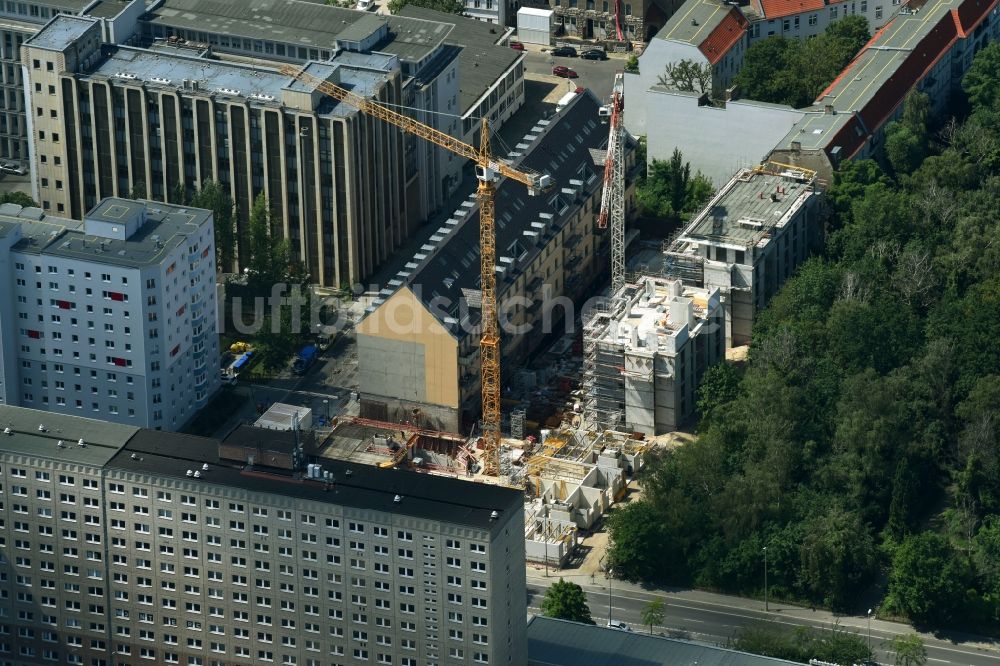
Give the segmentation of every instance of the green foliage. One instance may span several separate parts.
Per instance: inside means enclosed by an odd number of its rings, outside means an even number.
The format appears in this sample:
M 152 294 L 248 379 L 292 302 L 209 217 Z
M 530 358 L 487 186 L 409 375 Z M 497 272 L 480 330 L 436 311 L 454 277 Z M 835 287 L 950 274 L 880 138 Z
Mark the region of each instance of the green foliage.
M 39 204 L 32 199 L 27 193 L 17 191 L 0 193 L 0 204 L 7 203 L 13 203 L 25 207 L 39 207 Z
M 912 173 L 919 167 L 926 156 L 929 147 L 928 124 L 930 113 L 930 101 L 926 93 L 912 90 L 904 102 L 902 121 L 889 123 L 886 128 L 885 154 L 890 166 L 897 175 L 904 175 Z
M 626 72 L 638 74 L 639 72 L 639 61 L 638 57 L 634 54 L 629 54 L 628 58 L 627 58 L 625 67 L 624 69 Z
M 922 639 L 916 634 L 894 636 L 888 643 L 889 649 L 895 653 L 895 666 L 924 666 L 927 662 L 927 652 Z
M 271 213 L 266 199 L 262 193 L 256 197 L 250 212 L 246 245 L 248 257 L 242 263 L 247 270 L 247 284 L 251 293 L 257 295 L 270 295 L 273 284 L 287 281 L 291 278 L 294 270 L 291 260 L 291 251 L 288 241 L 279 239 L 273 235 Z
M 540 607 L 543 616 L 562 619 L 589 624 L 594 624 L 584 591 L 578 584 L 560 578 L 558 582 L 553 583 L 548 589 Z
M 712 195 L 714 188 L 710 181 L 699 172 L 692 176 L 690 162 L 685 162 L 680 151 L 675 149 L 669 161 L 653 160 L 649 166 L 645 177 L 641 179 L 636 188 L 636 198 L 644 214 L 676 222 L 682 220 L 699 209 Z
M 664 601 L 658 598 L 647 603 L 642 610 L 642 623 L 650 627 L 650 634 L 653 634 L 653 627 L 661 625 L 664 619 L 666 610 Z
M 747 51 L 743 66 L 734 80 L 743 97 L 760 101 L 785 104 L 798 108 L 810 105 L 836 77 L 869 39 L 867 21 L 863 16 L 853 15 L 832 23 L 823 34 L 808 40 L 789 39 L 779 36 L 768 37 L 754 42 Z
M 804 627 L 787 629 L 778 624 L 769 623 L 748 626 L 738 631 L 731 646 L 736 650 L 804 663 L 814 659 L 830 663 L 845 664 L 855 664 L 870 660 L 871 655 L 864 637 L 836 626 L 829 630 L 811 629 Z
M 212 211 L 214 224 L 217 261 L 217 267 L 220 272 L 227 272 L 233 270 L 235 260 L 236 242 L 236 215 L 235 205 L 228 193 L 216 181 L 208 180 L 203 183 L 201 188 L 190 200 L 190 205 Z
M 398 14 L 403 7 L 410 4 L 447 13 L 460 14 L 463 12 L 464 6 L 459 0 L 390 0 L 388 7 L 391 14 Z
M 936 626 L 947 624 L 959 616 L 968 597 L 967 592 L 972 584 L 972 572 L 969 562 L 957 553 L 946 538 L 934 533 L 927 532 L 907 537 L 898 547 L 893 558 L 888 590 L 890 607 L 904 613 L 916 622 Z
M 971 66 L 962 79 L 962 87 L 968 97 L 969 103 L 973 108 L 994 110 L 1000 106 L 1000 43 L 990 41 L 976 56 Z
M 923 153 L 905 171 L 895 157 L 891 178 L 873 161 L 848 162 L 834 177 L 826 192 L 828 236 L 822 255 L 804 262 L 756 317 L 748 360 L 741 368 L 722 365 L 706 373 L 699 395 L 699 440 L 651 457 L 642 475 L 643 497 L 609 515 L 611 561 L 624 578 L 665 584 L 692 585 L 760 596 L 763 588 L 762 547 L 767 547 L 770 594 L 857 612 L 860 597 L 881 577 L 889 580 L 885 607 L 919 623 L 995 632 L 1000 624 L 1000 413 L 1000 201 L 1000 110 L 976 105 L 1000 103 L 988 87 L 997 81 L 981 74 L 966 121 L 947 122 L 929 141 L 930 103 L 922 94 L 909 95 L 896 129 L 922 137 Z M 668 166 L 660 197 L 669 208 L 678 170 Z M 985 72 L 999 53 L 991 47 L 977 54 L 975 69 Z M 789 46 L 764 40 L 776 52 Z M 835 35 L 846 42 L 861 35 Z
M 677 90 L 702 94 L 711 92 L 712 86 L 712 67 L 706 62 L 699 63 L 689 59 L 683 59 L 675 63 L 668 63 L 663 74 L 658 76 L 658 81 L 660 85 Z

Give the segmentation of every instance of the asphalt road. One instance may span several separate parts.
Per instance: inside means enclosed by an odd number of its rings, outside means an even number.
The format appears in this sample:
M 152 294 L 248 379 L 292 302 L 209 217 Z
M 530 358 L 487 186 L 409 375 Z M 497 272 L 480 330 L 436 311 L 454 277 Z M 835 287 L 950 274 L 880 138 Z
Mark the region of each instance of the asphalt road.
M 525 60 L 525 71 L 530 74 L 551 76 L 553 65 L 564 65 L 574 70 L 579 74 L 579 78 L 566 83 L 567 79 L 561 79 L 568 92 L 578 86 L 589 88 L 601 99 L 605 99 L 610 95 L 613 84 L 615 72 L 624 70 L 625 58 L 619 55 L 614 55 L 605 61 L 586 60 L 581 58 L 553 57 L 546 53 L 534 50 L 527 50 Z M 561 80 L 553 77 L 556 81 Z
M 642 608 L 650 601 L 657 598 L 664 599 L 666 609 L 663 627 L 653 629 L 673 637 L 723 646 L 742 627 L 772 621 L 787 626 L 803 626 L 829 629 L 835 620 L 843 627 L 867 637 L 867 620 L 863 617 L 843 617 L 834 619 L 829 613 L 771 603 L 769 612 L 765 612 L 762 603 L 756 600 L 692 591 L 674 592 L 648 591 L 620 581 L 613 581 L 611 593 L 612 618 L 631 624 L 633 631 L 644 631 L 641 621 Z M 953 664 L 967 666 L 1000 666 L 1000 649 L 996 644 L 988 645 L 960 638 L 950 640 L 922 634 L 928 654 L 928 664 Z M 871 643 L 880 664 L 895 664 L 895 655 L 887 647 L 892 636 L 914 632 L 910 626 L 876 619 L 871 622 Z M 608 622 L 609 596 L 607 582 L 598 576 L 596 584 L 590 584 L 589 579 L 575 580 L 584 588 L 594 620 L 602 625 Z M 559 578 L 554 575 L 548 579 L 529 571 L 528 582 L 529 612 L 540 612 L 538 607 L 549 584 Z

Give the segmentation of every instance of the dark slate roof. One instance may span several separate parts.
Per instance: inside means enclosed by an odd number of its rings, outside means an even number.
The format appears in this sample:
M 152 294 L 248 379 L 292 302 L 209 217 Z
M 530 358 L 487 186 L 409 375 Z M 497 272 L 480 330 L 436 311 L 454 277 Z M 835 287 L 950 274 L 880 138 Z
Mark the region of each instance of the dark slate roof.
M 490 23 L 409 4 L 400 9 L 399 16 L 452 24 L 456 28 L 449 33 L 446 41 L 461 48 L 459 59 L 459 104 L 463 115 L 469 112 L 488 89 L 517 62 L 525 57 L 523 53 L 505 46 L 497 46 L 497 41 L 503 38 L 509 30 Z
M 529 196 L 525 185 L 505 179 L 496 190 L 496 213 L 497 282 L 497 295 L 501 300 L 510 284 L 578 210 L 580 205 L 602 187 L 603 164 L 596 164 L 590 150 L 607 146 L 608 127 L 599 121 L 598 110 L 601 104 L 589 90 L 577 96 L 560 112 L 548 120 L 541 120 L 512 151 L 513 160 L 522 166 L 554 176 L 555 188 L 541 196 Z M 401 281 L 413 290 L 438 320 L 456 335 L 460 331 L 459 318 L 464 312 L 475 321 L 479 315 L 478 306 L 461 308 L 462 295 L 479 290 L 479 225 L 478 204 L 473 194 L 419 252 L 405 270 L 410 272 L 405 281 L 395 280 L 397 288 Z M 379 299 L 387 299 L 390 292 L 383 291 Z
M 202 483 L 239 488 L 249 491 L 303 499 L 361 509 L 371 509 L 492 531 L 499 528 L 523 509 L 523 494 L 518 490 L 398 469 L 385 470 L 372 466 L 325 459 L 320 460 L 325 470 L 333 473 L 333 482 L 328 488 L 320 481 L 297 479 L 285 474 L 263 469 L 246 470 L 219 460 L 217 439 L 143 429 L 138 431 L 107 465 L 107 469 L 116 469 L 163 477 L 186 478 L 188 470 L 200 470 L 206 462 L 210 468 L 199 478 Z M 501 513 L 498 520 L 491 520 L 493 510 Z M 395 495 L 401 495 L 401 501 L 394 502 Z
M 527 630 L 528 638 L 528 666 L 791 666 L 798 663 L 789 661 L 636 632 L 629 632 L 545 617 L 535 616 L 529 622 Z

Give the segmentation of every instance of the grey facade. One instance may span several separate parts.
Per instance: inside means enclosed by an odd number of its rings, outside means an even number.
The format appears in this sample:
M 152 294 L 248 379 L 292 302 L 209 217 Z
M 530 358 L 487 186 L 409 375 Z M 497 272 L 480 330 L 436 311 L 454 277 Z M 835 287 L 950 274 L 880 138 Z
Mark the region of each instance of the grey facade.
M 749 344 L 755 316 L 822 239 L 820 195 L 815 188 L 815 172 L 779 164 L 769 163 L 738 172 L 688 225 L 668 249 L 665 259 L 666 273 L 692 284 L 720 290 L 725 314 L 727 348 Z
M 45 216 L 39 209 L 23 209 L 11 203 L 0 207 L 0 269 L 7 288 L 0 302 L 0 402 L 164 430 L 177 430 L 205 405 L 220 385 L 215 360 L 218 356 L 214 234 L 211 212 L 151 202 L 108 199 L 87 213 L 83 222 Z
M 0 475 L 12 501 L 0 507 L 9 530 L 0 549 L 0 572 L 10 593 L 0 597 L 12 634 L 0 637 L 0 658 L 18 664 L 58 663 L 125 666 L 144 663 L 224 666 L 235 663 L 322 666 L 357 664 L 442 665 L 527 663 L 522 497 L 521 492 L 399 470 L 391 472 L 338 462 L 325 466 L 333 479 L 297 478 L 289 470 L 254 466 L 225 457 L 223 443 L 213 440 L 116 426 L 70 417 L 52 417 L 45 432 L 37 431 L 42 412 L 0 406 L 0 417 L 12 430 L 0 440 Z

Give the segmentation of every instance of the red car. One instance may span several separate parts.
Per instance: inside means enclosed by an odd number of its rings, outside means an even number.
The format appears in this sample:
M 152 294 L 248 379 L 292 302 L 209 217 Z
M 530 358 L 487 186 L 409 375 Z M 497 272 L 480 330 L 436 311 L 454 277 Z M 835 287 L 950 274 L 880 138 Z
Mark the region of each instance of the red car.
M 510 48 L 519 51 L 524 51 L 525 49 L 523 43 L 516 41 L 511 41 L 509 44 Z
M 562 65 L 558 65 L 553 67 L 552 73 L 556 76 L 565 78 L 572 79 L 578 78 L 578 74 L 575 70 L 571 69 L 566 66 Z

